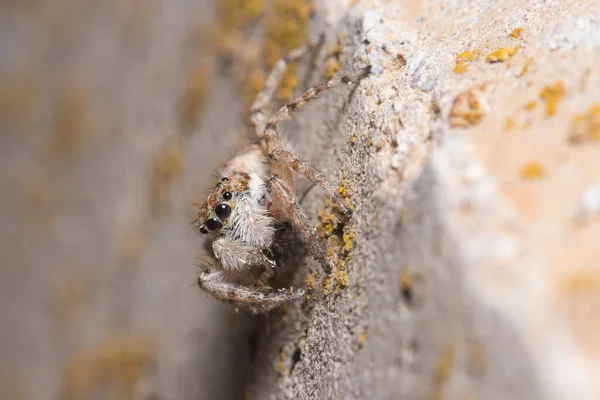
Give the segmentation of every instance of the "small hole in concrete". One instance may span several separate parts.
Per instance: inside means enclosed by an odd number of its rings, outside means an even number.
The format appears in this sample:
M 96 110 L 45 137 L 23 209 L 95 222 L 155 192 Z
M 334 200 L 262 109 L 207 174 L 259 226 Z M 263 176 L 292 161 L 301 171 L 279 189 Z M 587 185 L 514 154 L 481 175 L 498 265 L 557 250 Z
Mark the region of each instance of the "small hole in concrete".
M 414 301 L 414 292 L 412 288 L 410 287 L 406 287 L 406 286 L 401 288 L 401 294 L 403 299 L 407 305 L 407 306 L 411 307 L 413 305 Z
M 296 349 L 293 354 L 292 357 L 290 369 L 290 374 L 292 373 L 295 366 L 301 359 L 302 353 L 300 348 L 296 348 Z

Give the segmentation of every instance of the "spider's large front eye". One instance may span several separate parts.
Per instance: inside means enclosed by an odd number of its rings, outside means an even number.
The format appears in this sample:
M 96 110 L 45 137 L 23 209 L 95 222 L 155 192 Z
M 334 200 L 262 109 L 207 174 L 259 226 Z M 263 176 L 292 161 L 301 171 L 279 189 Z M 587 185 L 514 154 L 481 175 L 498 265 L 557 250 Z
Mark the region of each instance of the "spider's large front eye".
M 208 219 L 205 224 L 209 231 L 213 231 L 221 228 L 222 226 L 222 222 L 216 219 Z
M 232 196 L 232 193 L 230 192 L 224 192 L 222 195 L 223 199 L 227 201 L 231 200 Z
M 228 218 L 231 213 L 231 208 L 228 204 L 222 203 L 218 205 L 217 205 L 215 209 L 216 214 L 220 219 L 224 219 Z

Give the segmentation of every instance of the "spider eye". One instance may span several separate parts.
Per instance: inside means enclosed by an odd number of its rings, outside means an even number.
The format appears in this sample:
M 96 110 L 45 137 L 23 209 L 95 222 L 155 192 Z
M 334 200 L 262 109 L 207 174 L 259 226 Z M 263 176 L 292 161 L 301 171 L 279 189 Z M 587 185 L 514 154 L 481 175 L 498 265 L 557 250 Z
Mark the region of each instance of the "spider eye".
M 221 178 L 221 182 L 226 182 L 230 180 L 226 177 L 222 177 L 224 178 Z
M 201 226 L 199 229 L 199 232 L 203 234 L 208 234 L 209 232 L 209 231 L 205 226 Z
M 205 224 L 209 231 L 213 231 L 221 228 L 222 226 L 222 222 L 216 219 L 208 219 Z
M 217 205 L 215 209 L 216 214 L 220 219 L 224 219 L 228 218 L 231 213 L 231 208 L 228 204 L 222 203 L 218 205 Z
M 230 192 L 224 192 L 222 195 L 223 199 L 227 201 L 232 199 L 232 193 Z

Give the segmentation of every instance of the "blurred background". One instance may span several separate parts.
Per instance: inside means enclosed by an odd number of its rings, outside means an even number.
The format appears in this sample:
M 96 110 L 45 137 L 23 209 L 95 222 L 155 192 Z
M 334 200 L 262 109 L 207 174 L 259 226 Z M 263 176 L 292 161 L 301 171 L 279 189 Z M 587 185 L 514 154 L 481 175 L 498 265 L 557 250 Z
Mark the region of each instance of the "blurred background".
M 246 142 L 250 134 L 243 114 L 255 93 L 263 86 L 265 72 L 283 53 L 308 41 L 308 22 L 314 7 L 310 0 L 284 1 L 242 0 L 110 1 L 106 2 L 67 0 L 55 2 L 8 0 L 0 5 L 0 210 L 2 267 L 0 271 L 0 399 L 104 398 L 193 399 L 238 398 L 242 395 L 248 338 L 252 330 L 252 319 L 208 298 L 195 285 L 198 258 L 205 257 L 202 241 L 189 226 L 196 212 L 192 202 L 202 202 L 219 164 Z M 293 67 L 277 97 L 281 100 L 289 99 L 298 85 Z

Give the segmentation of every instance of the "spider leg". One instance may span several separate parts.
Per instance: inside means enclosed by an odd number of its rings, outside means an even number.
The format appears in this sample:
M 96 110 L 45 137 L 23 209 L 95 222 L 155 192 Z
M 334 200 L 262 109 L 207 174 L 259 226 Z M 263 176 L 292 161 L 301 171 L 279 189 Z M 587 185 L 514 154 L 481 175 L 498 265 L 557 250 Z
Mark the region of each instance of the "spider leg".
M 371 66 L 369 65 L 350 74 L 339 77 L 317 85 L 304 92 L 293 101 L 283 106 L 273 115 L 268 120 L 265 127 L 264 136 L 267 142 L 278 137 L 275 127 L 279 122 L 289 119 L 298 109 L 302 107 L 311 100 L 315 98 L 324 91 L 338 86 L 342 84 L 349 84 L 357 82 L 371 73 Z
M 306 45 L 293 50 L 277 61 L 271 70 L 266 80 L 264 88 L 258 93 L 252 104 L 250 109 L 251 121 L 257 127 L 257 131 L 262 132 L 266 123 L 266 120 L 262 110 L 271 100 L 275 92 L 278 88 L 284 75 L 289 63 L 293 62 L 305 55 L 310 49 L 318 49 L 321 45 L 324 39 L 324 35 L 321 35 L 318 44 Z
M 288 289 L 275 291 L 270 293 L 265 293 L 259 290 L 246 287 L 230 282 L 226 279 L 226 275 L 224 271 L 204 271 L 198 277 L 197 282 L 200 287 L 218 299 L 231 301 L 239 305 L 243 308 L 251 310 L 254 312 L 266 312 L 270 310 L 301 298 L 306 294 L 305 290 L 293 290 Z
M 367 66 L 351 74 L 340 77 L 318 85 L 301 94 L 296 100 L 280 108 L 267 122 L 263 134 L 266 144 L 266 151 L 276 167 L 271 170 L 276 171 L 287 172 L 290 168 L 305 176 L 305 177 L 325 190 L 328 195 L 346 215 L 351 215 L 351 210 L 341 197 L 338 194 L 334 187 L 327 181 L 322 173 L 287 150 L 277 132 L 277 124 L 280 122 L 290 118 L 294 112 L 324 91 L 333 88 L 342 84 L 348 84 L 356 82 L 370 74 L 371 66 Z
M 308 244 L 311 254 L 323 267 L 327 274 L 331 273 L 333 267 L 327 262 L 325 254 L 319 243 L 319 239 L 313 226 L 306 215 L 302 210 L 294 194 L 289 188 L 285 181 L 274 174 L 267 180 L 267 184 L 274 202 L 277 202 L 277 207 L 286 210 L 291 221 Z
M 324 190 L 327 194 L 336 204 L 345 215 L 349 216 L 352 214 L 352 210 L 344 200 L 338 193 L 336 189 L 330 184 L 322 173 L 314 167 L 300 159 L 291 152 L 282 148 L 276 148 L 270 152 L 269 156 L 275 164 L 281 165 L 277 170 L 284 170 L 284 166 L 291 168 L 301 174 Z

